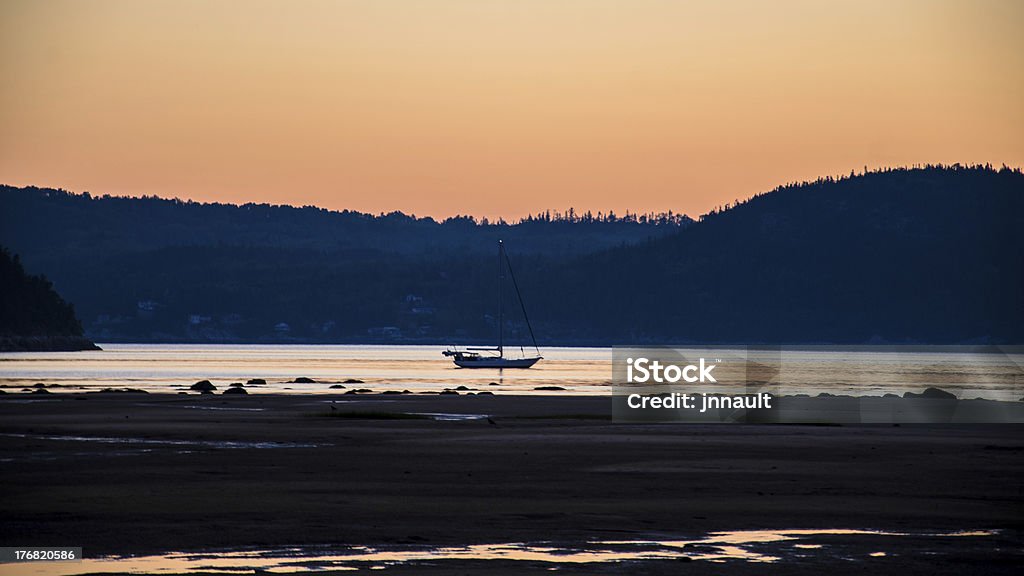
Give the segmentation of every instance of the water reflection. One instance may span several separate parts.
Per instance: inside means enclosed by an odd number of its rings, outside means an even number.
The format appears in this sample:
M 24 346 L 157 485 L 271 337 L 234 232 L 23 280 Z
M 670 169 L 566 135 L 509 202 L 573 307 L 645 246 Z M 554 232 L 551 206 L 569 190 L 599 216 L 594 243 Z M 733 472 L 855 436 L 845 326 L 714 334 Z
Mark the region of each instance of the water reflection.
M 440 421 L 457 421 L 480 420 L 486 419 L 491 416 L 487 414 L 473 414 L 451 413 L 442 413 L 418 412 L 410 414 L 421 416 L 425 416 L 433 420 Z
M 546 564 L 589 564 L 675 560 L 727 562 L 773 563 L 807 555 L 796 551 L 819 550 L 827 561 L 827 543 L 806 542 L 825 537 L 846 537 L 843 542 L 847 553 L 857 537 L 874 536 L 864 546 L 861 558 L 884 558 L 887 552 L 878 550 L 878 537 L 956 538 L 977 538 L 995 535 L 993 531 L 972 531 L 941 533 L 915 533 L 854 529 L 792 530 L 715 532 L 695 539 L 596 541 L 579 546 L 562 546 L 551 543 L 508 543 L 445 547 L 392 548 L 378 547 L 296 547 L 262 550 L 241 550 L 197 553 L 175 552 L 157 556 L 112 557 L 65 562 L 8 564 L 3 566 L 5 576 L 66 576 L 99 573 L 172 574 L 207 573 L 293 573 L 329 570 L 338 571 L 357 570 L 361 568 L 379 569 L 390 565 L 445 561 L 526 562 Z
M 436 392 L 461 385 L 480 391 L 523 394 L 605 395 L 611 380 L 612 348 L 544 348 L 545 360 L 528 370 L 460 370 L 440 356 L 441 346 L 104 344 L 104 351 L 71 352 L 0 353 L 0 386 L 17 393 L 37 382 L 61 385 L 51 392 L 98 390 L 105 388 L 136 388 L 154 392 L 184 391 L 197 380 L 210 379 L 221 393 L 230 383 L 261 377 L 267 384 L 246 386 L 250 393 L 337 394 L 356 388 L 384 391 Z M 1019 377 L 1024 355 L 1012 350 L 1003 354 L 973 353 L 969 347 L 939 352 L 876 350 L 864 346 L 845 349 L 785 350 L 775 359 L 781 362 L 780 379 L 787 395 L 828 393 L 860 396 L 919 391 L 930 386 L 961 391 L 965 396 L 1016 402 L 1021 396 Z M 746 351 L 721 349 L 722 355 L 743 356 Z M 316 383 L 294 383 L 295 377 L 311 377 Z M 536 390 L 557 385 L 566 390 Z M 346 380 L 358 380 L 359 384 L 346 384 Z

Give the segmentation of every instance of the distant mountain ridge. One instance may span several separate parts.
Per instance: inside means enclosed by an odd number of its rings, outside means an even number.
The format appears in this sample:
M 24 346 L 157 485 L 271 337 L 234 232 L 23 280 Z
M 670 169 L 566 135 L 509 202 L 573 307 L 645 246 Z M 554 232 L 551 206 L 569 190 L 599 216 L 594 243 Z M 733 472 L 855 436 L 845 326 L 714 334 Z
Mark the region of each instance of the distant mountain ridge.
M 1024 343 L 1024 175 L 1019 170 L 960 165 L 887 170 L 784 186 L 703 218 L 700 223 L 677 235 L 584 258 L 551 293 L 571 294 L 592 288 L 599 270 L 615 270 L 632 281 L 604 283 L 582 307 L 571 297 L 558 303 L 562 322 L 592 333 L 620 331 L 655 342 L 945 343 Z
M 0 188 L 0 240 L 18 251 L 34 270 L 44 270 L 81 312 L 87 334 L 100 341 L 238 342 L 487 342 L 495 334 L 494 244 L 504 237 L 537 335 L 545 344 L 701 343 L 1023 343 L 1024 334 L 1024 175 L 1017 169 L 957 165 L 891 169 L 784 186 L 706 215 L 693 225 L 676 216 L 659 221 L 618 218 L 533 219 L 516 225 L 477 223 L 465 218 L 439 222 L 394 214 L 378 217 L 310 208 L 209 205 L 161 200 L 84 197 L 53 190 Z M 521 319 L 507 315 L 506 335 L 524 337 Z
M 45 272 L 82 313 L 88 334 L 103 340 L 220 341 L 325 341 L 372 338 L 370 331 L 391 334 L 396 324 L 408 337 L 435 338 L 446 333 L 478 332 L 486 321 L 480 305 L 469 319 L 436 304 L 454 294 L 468 304 L 489 298 L 468 279 L 484 271 L 491 280 L 498 239 L 504 239 L 521 258 L 566 260 L 576 255 L 645 241 L 677 232 L 693 222 L 681 214 L 540 214 L 513 223 L 478 221 L 467 216 L 438 221 L 395 213 L 378 215 L 293 206 L 214 204 L 146 197 L 95 196 L 45 188 L 0 186 L 0 240 L 19 252 L 32 271 Z
M 671 234 L 693 222 L 683 214 L 609 214 L 542 213 L 511 223 L 458 216 L 439 221 L 429 217 L 417 217 L 398 212 L 376 215 L 346 210 L 336 211 L 310 206 L 205 203 L 152 197 L 97 196 L 45 188 L 0 186 L 0 241 L 10 242 L 27 260 L 44 265 L 48 259 L 80 250 L 122 253 L 188 246 L 230 246 L 320 250 L 370 250 L 415 255 L 463 252 L 488 252 L 500 237 L 517 246 L 520 253 L 542 252 L 558 255 L 583 253 Z M 42 228 L 49 232 L 45 238 L 33 234 Z

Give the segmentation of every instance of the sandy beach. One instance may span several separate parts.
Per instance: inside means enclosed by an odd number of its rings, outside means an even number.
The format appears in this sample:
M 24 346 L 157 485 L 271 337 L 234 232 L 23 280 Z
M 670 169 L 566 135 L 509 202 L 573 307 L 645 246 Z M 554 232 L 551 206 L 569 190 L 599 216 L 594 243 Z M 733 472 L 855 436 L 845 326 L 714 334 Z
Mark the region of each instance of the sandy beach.
M 859 572 L 867 566 L 953 572 L 967 563 L 1005 571 L 1021 561 L 1024 454 L 1021 425 L 870 425 L 848 426 L 690 424 L 621 424 L 610 421 L 610 398 L 426 395 L 253 396 L 109 394 L 5 395 L 0 402 L 0 546 L 83 546 L 86 557 L 297 545 L 432 547 L 540 541 L 575 547 L 593 541 L 677 540 L 736 530 L 861 529 L 916 534 L 982 530 L 994 532 L 980 540 L 946 538 L 933 550 L 910 537 L 886 539 L 884 557 L 866 557 L 828 566 L 831 572 Z M 388 569 L 421 572 L 474 566 L 470 561 L 394 563 Z M 544 571 L 551 563 L 510 560 L 486 564 L 493 571 Z M 633 562 L 557 565 L 570 571 L 629 572 Z M 643 560 L 646 572 L 678 569 L 677 561 Z M 782 563 L 795 571 L 824 567 L 812 558 Z M 692 561 L 686 570 L 718 572 L 724 565 Z M 734 574 L 756 569 L 756 563 L 726 560 Z M 839 548 L 851 538 L 822 536 Z

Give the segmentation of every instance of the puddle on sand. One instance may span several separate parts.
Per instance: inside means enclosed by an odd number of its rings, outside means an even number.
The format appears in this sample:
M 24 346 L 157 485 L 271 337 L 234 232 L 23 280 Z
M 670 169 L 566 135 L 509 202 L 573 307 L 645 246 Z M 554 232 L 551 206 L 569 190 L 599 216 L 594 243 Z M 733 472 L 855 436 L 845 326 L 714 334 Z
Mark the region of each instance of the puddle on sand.
M 702 539 L 690 540 L 650 540 L 602 541 L 595 544 L 614 545 L 628 545 L 688 550 L 686 554 L 691 560 L 708 560 L 718 562 L 729 560 L 744 560 L 750 562 L 775 562 L 780 560 L 779 555 L 786 552 L 786 546 L 777 544 L 795 541 L 800 542 L 789 545 L 790 548 L 808 551 L 825 549 L 826 545 L 818 543 L 805 543 L 800 541 L 814 537 L 843 536 L 909 537 L 929 538 L 948 537 L 976 537 L 993 536 L 995 532 L 986 530 L 937 533 L 916 533 L 858 529 L 790 529 L 725 532 L 714 532 Z M 885 557 L 885 552 L 873 552 L 866 555 L 873 557 Z M 693 553 L 696 549 L 704 552 Z
M 416 415 L 429 417 L 431 419 L 438 421 L 458 421 L 481 420 L 491 417 L 486 414 L 471 414 L 449 413 L 409 413 Z
M 107 444 L 183 446 L 209 448 L 238 449 L 310 448 L 314 448 L 321 445 L 309 443 L 236 441 L 192 440 L 156 439 L 131 437 L 102 437 L 82 436 L 4 433 L 0 436 L 7 437 L 41 440 L 80 442 L 87 442 Z
M 918 538 L 983 537 L 995 535 L 994 531 L 981 531 L 938 533 L 913 533 L 847 529 L 827 530 L 790 530 L 717 532 L 692 540 L 593 541 L 580 546 L 562 546 L 552 543 L 506 543 L 434 548 L 430 547 L 401 548 L 395 547 L 295 547 L 261 550 L 210 551 L 197 553 L 177 552 L 154 556 L 96 558 L 70 562 L 5 564 L 2 571 L 7 576 L 67 576 L 100 573 L 167 574 L 222 573 L 287 573 L 358 570 L 363 568 L 378 569 L 393 565 L 443 561 L 486 561 L 525 562 L 556 565 L 567 564 L 616 563 L 687 559 L 693 561 L 725 562 L 730 561 L 768 563 L 786 561 L 787 557 L 806 556 L 796 553 L 824 549 L 828 545 L 805 542 L 820 537 L 913 537 Z M 859 557 L 864 559 L 885 557 L 886 553 L 879 550 L 876 538 L 867 543 Z
M 181 405 L 169 404 L 138 403 L 138 406 L 169 408 L 194 409 L 198 410 L 221 411 L 254 412 L 265 411 L 265 408 L 230 407 L 218 406 Z

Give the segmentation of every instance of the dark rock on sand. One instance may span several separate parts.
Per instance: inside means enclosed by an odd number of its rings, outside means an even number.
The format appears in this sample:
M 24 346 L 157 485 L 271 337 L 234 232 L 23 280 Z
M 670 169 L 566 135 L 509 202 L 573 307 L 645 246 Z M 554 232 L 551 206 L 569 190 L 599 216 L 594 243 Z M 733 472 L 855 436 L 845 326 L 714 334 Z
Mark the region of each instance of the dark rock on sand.
M 381 393 L 381 394 L 386 395 L 391 395 L 402 394 L 405 392 L 394 390 L 386 390 L 382 392 Z
M 908 392 L 904 394 L 903 398 L 914 398 L 937 399 L 953 400 L 957 399 L 956 395 L 938 388 L 933 387 L 929 387 L 919 394 Z
M 480 391 L 482 392 L 477 392 L 477 395 L 494 395 L 494 393 L 489 391 Z
M 953 399 L 957 399 L 956 395 L 950 392 L 934 387 L 930 387 L 925 390 L 922 394 L 923 397 L 928 398 Z
M 563 387 L 557 386 L 541 386 L 539 387 L 535 387 L 534 390 L 539 391 L 560 391 L 567 390 Z
M 462 391 L 466 391 L 470 390 L 470 388 L 464 385 L 461 385 L 457 387 L 456 386 L 455 390 Z
M 332 385 L 328 388 L 333 389 L 344 389 L 347 387 L 341 384 L 334 384 L 336 385 Z
M 456 390 L 446 389 L 442 391 L 439 393 L 442 395 L 459 395 L 459 394 Z
M 232 383 L 228 386 L 235 388 L 239 388 L 243 387 L 243 384 L 239 382 L 234 382 L 236 383 Z
M 495 382 L 491 382 L 487 385 L 492 386 L 499 386 L 499 384 Z
M 351 378 L 348 379 L 344 380 L 345 385 L 346 384 L 360 384 L 364 383 L 362 380 Z
M 36 383 L 31 387 L 39 389 L 46 388 L 47 388 L 47 385 L 43 383 Z
M 883 395 L 883 398 L 899 398 L 899 395 L 891 393 L 887 393 Z
M 212 391 L 217 388 L 208 380 L 203 380 L 197 382 L 190 387 L 191 390 L 195 390 L 203 392 Z
M 236 394 L 247 395 L 248 393 L 244 388 L 240 387 L 231 387 L 227 389 L 221 394 Z
M 315 383 L 317 383 L 313 379 L 306 377 L 298 377 L 293 380 L 292 383 L 310 384 Z
M 45 389 L 46 388 L 38 388 L 40 389 L 36 389 L 31 393 L 36 394 L 48 394 L 52 393 L 50 391 Z
M 253 379 L 249 379 L 247 382 L 248 385 L 265 385 L 266 383 L 265 379 L 257 378 Z

